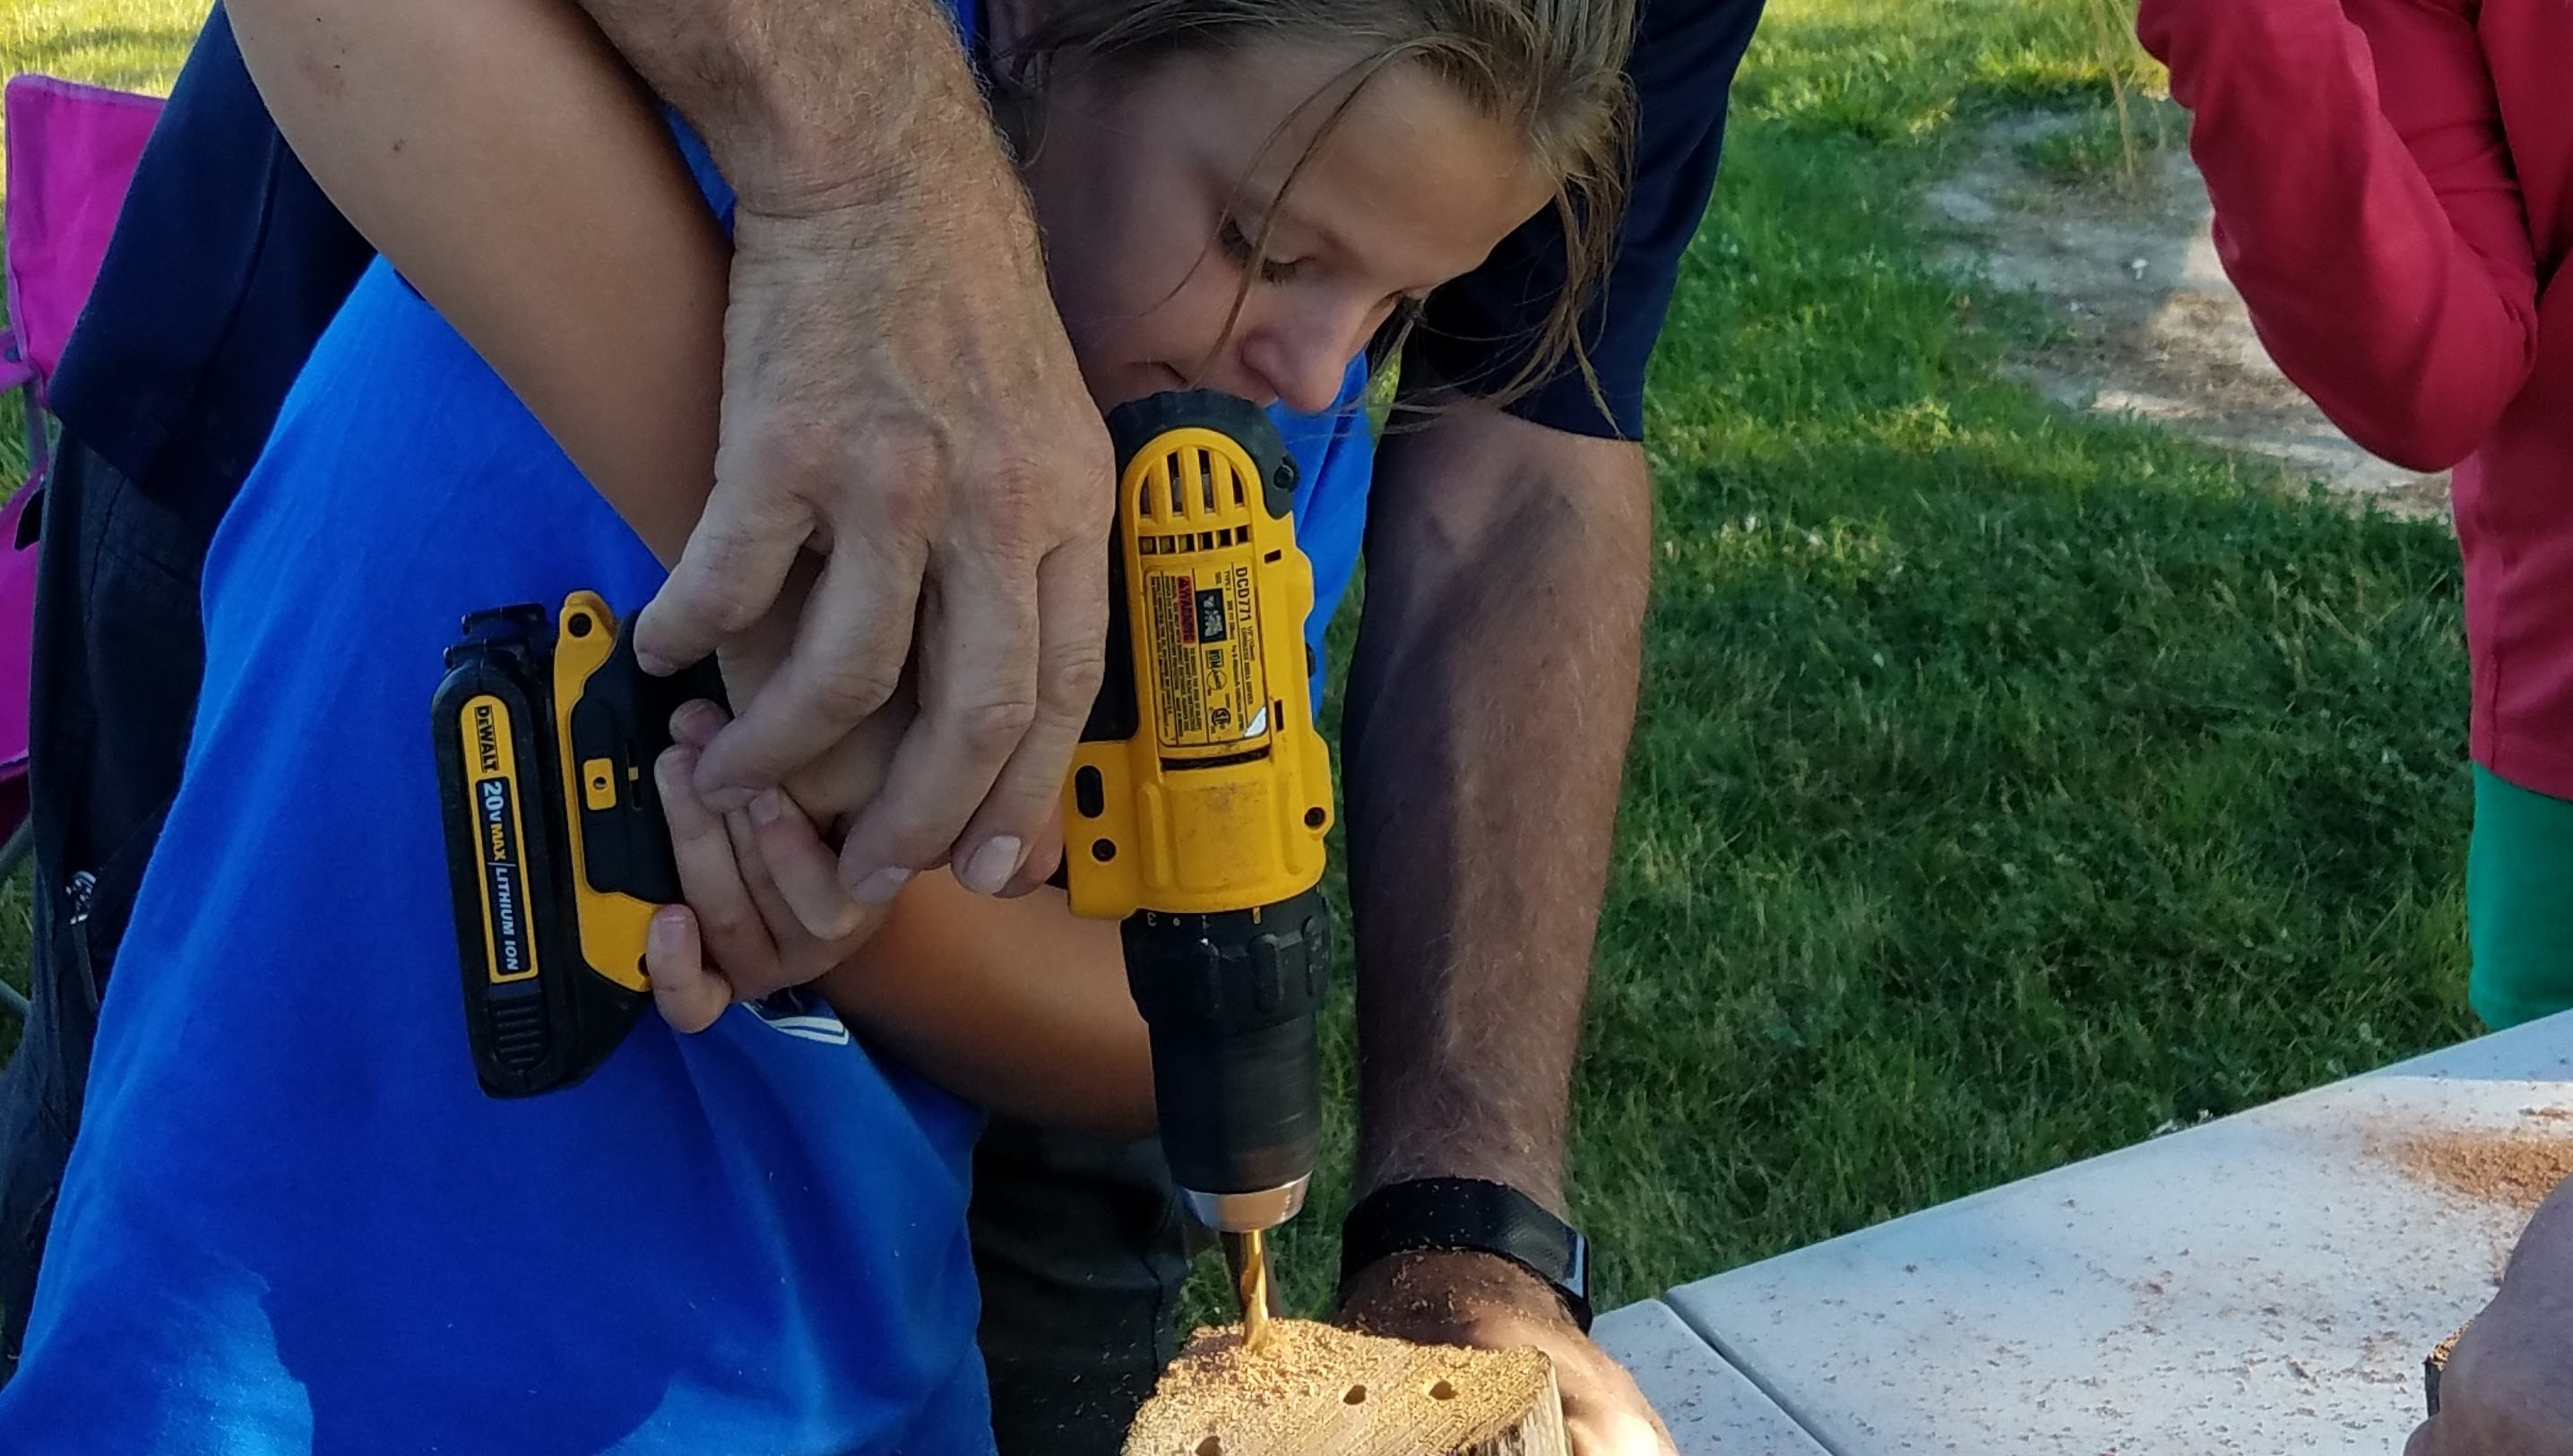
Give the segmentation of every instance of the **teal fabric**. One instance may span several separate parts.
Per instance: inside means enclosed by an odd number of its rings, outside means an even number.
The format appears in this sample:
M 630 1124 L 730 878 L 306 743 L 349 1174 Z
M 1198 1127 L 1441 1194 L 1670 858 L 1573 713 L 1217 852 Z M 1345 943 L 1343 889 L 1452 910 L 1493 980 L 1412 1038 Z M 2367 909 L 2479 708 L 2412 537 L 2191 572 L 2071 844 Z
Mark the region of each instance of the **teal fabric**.
M 2573 1008 L 2573 803 L 2516 786 L 2476 766 L 2474 816 L 2467 876 L 2472 1008 L 2496 1031 Z

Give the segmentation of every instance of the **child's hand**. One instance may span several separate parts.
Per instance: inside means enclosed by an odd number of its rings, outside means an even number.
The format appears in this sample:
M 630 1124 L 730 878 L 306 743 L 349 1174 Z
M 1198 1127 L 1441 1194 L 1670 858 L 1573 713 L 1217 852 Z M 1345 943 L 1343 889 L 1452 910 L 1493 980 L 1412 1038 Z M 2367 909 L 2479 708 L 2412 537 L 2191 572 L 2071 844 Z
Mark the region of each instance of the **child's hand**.
M 754 1000 L 811 981 L 845 961 L 883 921 L 884 910 L 852 902 L 838 884 L 836 859 L 804 813 L 773 788 L 755 796 L 746 810 L 719 816 L 699 798 L 693 784 L 699 745 L 725 722 L 721 711 L 701 702 L 682 710 L 672 725 L 679 740 L 654 766 L 686 904 L 660 910 L 648 931 L 645 961 L 657 1006 L 667 1022 L 682 1032 L 702 1031 L 735 1001 Z
M 837 842 L 846 827 L 884 791 L 892 759 L 918 714 L 918 677 L 907 668 L 889 700 L 829 748 L 787 777 L 782 786 L 788 798 Z M 753 627 L 725 642 L 720 657 L 728 694 L 736 706 L 745 706 L 771 690 L 770 684 L 797 631 L 803 579 L 810 571 L 810 557 L 790 585 L 794 593 Z M 1029 840 L 1018 874 L 1001 889 L 1005 899 L 1023 895 L 1046 883 L 1060 862 L 1062 841 L 1059 801 Z M 885 905 L 914 878 L 911 870 L 895 867 L 879 872 L 846 893 L 871 906 Z M 681 740 L 703 749 L 728 720 L 709 704 L 706 717 L 690 721 L 689 729 L 704 736 Z M 806 928 L 827 935 L 829 925 L 808 918 Z

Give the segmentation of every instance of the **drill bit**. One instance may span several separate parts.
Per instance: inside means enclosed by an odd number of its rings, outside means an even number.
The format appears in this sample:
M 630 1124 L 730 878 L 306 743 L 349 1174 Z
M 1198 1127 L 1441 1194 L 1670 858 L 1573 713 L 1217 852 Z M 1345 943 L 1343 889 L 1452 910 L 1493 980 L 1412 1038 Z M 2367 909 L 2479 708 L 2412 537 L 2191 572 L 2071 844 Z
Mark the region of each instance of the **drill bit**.
M 1224 1236 L 1223 1243 L 1243 1314 L 1244 1349 L 1255 1354 L 1265 1349 L 1270 1337 L 1270 1315 L 1269 1268 L 1263 1232 L 1256 1230 Z

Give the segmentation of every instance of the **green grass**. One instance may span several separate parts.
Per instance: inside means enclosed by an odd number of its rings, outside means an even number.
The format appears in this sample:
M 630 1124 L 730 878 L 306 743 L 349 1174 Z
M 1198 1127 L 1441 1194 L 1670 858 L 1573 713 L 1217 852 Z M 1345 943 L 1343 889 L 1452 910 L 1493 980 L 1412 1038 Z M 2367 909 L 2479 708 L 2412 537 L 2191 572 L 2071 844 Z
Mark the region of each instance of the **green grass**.
M 2131 187 L 2152 174 L 2145 169 L 2154 155 L 2186 144 L 2186 113 L 2166 98 L 2131 98 L 2123 116 L 2114 103 L 2075 112 L 2073 124 L 2020 145 L 2019 156 L 2041 176 L 2062 183 Z
M 1609 1304 L 2324 1081 L 2463 1036 L 2464 664 L 2455 548 L 2441 527 L 2354 515 L 2151 429 L 2066 415 L 1997 373 L 2005 344 L 2043 326 L 2032 305 L 1939 279 L 1914 200 L 1993 117 L 2049 109 L 2082 119 L 2047 164 L 2070 181 L 2103 181 L 2124 164 L 2115 87 L 2154 127 L 2150 65 L 2101 40 L 2100 0 L 1776 0 L 1741 87 L 1718 204 L 1694 247 L 1656 370 L 1651 419 L 1662 537 L 1644 692 L 1577 1095 L 1577 1211 L 1599 1241 Z M 0 67 L 40 64 L 133 84 L 167 77 L 185 43 L 185 11 L 106 0 L 24 2 L 0 22 Z M 1309 1311 L 1325 1299 L 1350 1128 L 1336 1116 L 1315 1209 L 1281 1240 L 1288 1297 Z M 1344 1095 L 1352 1079 L 1345 984 L 1330 1025 L 1329 1075 Z
M 2041 326 L 2028 303 L 1959 288 L 1934 274 L 1916 195 L 1973 149 L 1981 122 L 2038 108 L 2071 113 L 2115 143 L 2115 95 L 2085 0 L 1776 0 L 1741 84 L 1717 206 L 1695 245 L 1655 369 L 1650 421 L 1662 537 L 1643 698 L 1577 1092 L 1576 1210 L 1599 1243 L 1605 1300 L 1616 1302 L 2139 1139 L 2165 1122 L 2238 1108 L 2465 1036 L 2460 878 L 2467 813 L 2465 669 L 2456 549 L 2442 527 L 2358 516 L 2153 429 L 2068 415 L 1997 375 L 2002 348 Z M 1287 1287 L 1300 1308 L 1320 1307 L 1334 1262 L 1335 1181 L 1281 1242 Z M 2114 53 L 2121 84 L 2150 91 L 2148 66 Z M 2068 179 L 2106 181 L 2118 158 L 2103 150 Z M 1354 1077 L 1342 1039 L 1330 1075 Z
M 206 0 L 13 0 L 0 17 L 0 73 L 41 72 L 86 82 L 160 94 L 167 91 L 207 10 Z

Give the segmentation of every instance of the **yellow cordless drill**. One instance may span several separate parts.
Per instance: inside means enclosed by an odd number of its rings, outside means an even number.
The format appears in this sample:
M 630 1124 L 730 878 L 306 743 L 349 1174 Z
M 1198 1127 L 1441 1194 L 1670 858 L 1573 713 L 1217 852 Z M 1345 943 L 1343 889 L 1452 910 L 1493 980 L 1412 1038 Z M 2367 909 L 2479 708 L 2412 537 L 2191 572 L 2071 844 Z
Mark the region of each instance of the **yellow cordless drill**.
M 1110 413 L 1119 476 L 1108 671 L 1067 786 L 1064 810 L 1068 886 L 1076 914 L 1121 920 L 1131 990 L 1150 1030 L 1161 1135 L 1175 1182 L 1194 1217 L 1226 1237 L 1251 1347 L 1262 1343 L 1269 1306 L 1265 1234 L 1300 1209 L 1315 1159 L 1319 1113 L 1316 1015 L 1329 959 L 1329 914 L 1319 888 L 1332 813 L 1328 753 L 1314 725 L 1303 624 L 1314 600 L 1310 564 L 1296 547 L 1290 510 L 1295 470 L 1272 421 L 1249 401 L 1209 390 L 1158 394 Z
M 1121 921 L 1131 989 L 1150 1030 L 1160 1123 L 1174 1179 L 1194 1216 L 1226 1237 L 1252 1343 L 1267 1316 L 1265 1233 L 1300 1209 L 1315 1157 L 1319 1109 L 1315 1015 L 1327 966 L 1329 914 L 1318 888 L 1332 812 L 1327 751 L 1314 727 L 1303 629 L 1314 589 L 1289 516 L 1295 469 L 1267 414 L 1233 395 L 1196 391 L 1158 394 L 1110 413 L 1120 472 L 1108 672 L 1065 789 L 1066 882 L 1076 914 Z M 680 892 L 652 772 L 676 706 L 723 691 L 711 661 L 671 679 L 641 673 L 629 633 L 595 594 L 576 591 L 555 612 L 524 604 L 472 615 L 431 704 L 470 1047 L 479 1083 L 493 1096 L 529 1096 L 574 1085 L 607 1059 L 650 1001 L 640 956 L 650 915 Z

